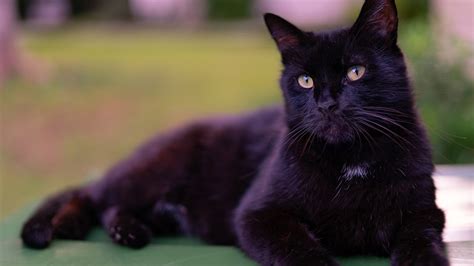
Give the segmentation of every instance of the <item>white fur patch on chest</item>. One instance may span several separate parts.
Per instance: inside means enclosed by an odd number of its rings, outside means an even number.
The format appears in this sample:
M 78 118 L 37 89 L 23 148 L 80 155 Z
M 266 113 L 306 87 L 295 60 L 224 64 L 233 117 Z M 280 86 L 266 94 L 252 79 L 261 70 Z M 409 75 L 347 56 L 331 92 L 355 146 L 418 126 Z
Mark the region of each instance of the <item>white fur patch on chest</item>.
M 342 173 L 341 177 L 342 177 L 349 180 L 357 177 L 362 178 L 366 176 L 368 172 L 369 165 L 366 163 L 362 163 L 360 164 L 354 165 L 350 165 L 344 164 L 342 168 Z

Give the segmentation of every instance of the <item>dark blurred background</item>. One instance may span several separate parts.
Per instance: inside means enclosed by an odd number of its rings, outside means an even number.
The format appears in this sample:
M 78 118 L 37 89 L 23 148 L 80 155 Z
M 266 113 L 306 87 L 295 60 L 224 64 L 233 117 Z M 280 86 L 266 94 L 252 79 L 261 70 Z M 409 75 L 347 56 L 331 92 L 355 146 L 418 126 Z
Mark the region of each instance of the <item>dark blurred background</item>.
M 350 25 L 360 10 L 363 0 L 59 0 L 0 0 L 0 72 L 1 136 L 0 149 L 1 199 L 0 219 L 27 202 L 69 185 L 78 184 L 99 176 L 110 165 L 154 133 L 193 119 L 215 113 L 232 113 L 280 102 L 280 93 L 277 83 L 280 67 L 278 53 L 262 22 L 261 13 L 274 12 L 307 29 L 329 29 L 342 25 Z M 474 0 L 397 0 L 401 23 L 399 41 L 409 64 L 419 108 L 432 140 L 436 164 L 474 164 L 474 29 L 473 20 Z

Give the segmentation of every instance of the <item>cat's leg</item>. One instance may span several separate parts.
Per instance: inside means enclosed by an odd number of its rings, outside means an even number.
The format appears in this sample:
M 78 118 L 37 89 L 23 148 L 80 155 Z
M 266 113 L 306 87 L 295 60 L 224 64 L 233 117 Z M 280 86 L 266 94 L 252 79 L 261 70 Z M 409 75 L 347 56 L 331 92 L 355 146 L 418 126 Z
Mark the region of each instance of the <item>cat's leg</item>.
M 61 239 L 68 239 L 81 240 L 85 238 L 87 234 L 97 222 L 96 215 L 93 205 L 89 197 L 82 195 L 78 195 L 71 198 L 66 204 L 61 207 L 51 221 L 54 229 L 54 236 Z
M 111 207 L 105 210 L 102 215 L 102 223 L 104 228 L 110 237 L 115 243 L 133 248 L 141 248 L 147 245 L 151 241 L 152 235 L 150 228 L 131 213 L 116 206 L 115 207 Z
M 427 265 L 440 266 L 450 265 L 445 255 L 444 246 L 442 239 L 442 233 L 445 221 L 444 213 L 436 207 L 428 209 L 410 212 L 403 216 L 404 221 L 394 243 L 391 256 L 391 262 L 393 266 Z
M 290 266 L 323 265 L 339 265 L 330 255 L 317 238 L 308 229 L 306 225 L 300 222 L 293 216 L 283 209 L 271 207 L 263 209 L 255 210 L 246 209 L 240 210 L 236 217 L 236 229 L 240 247 L 249 256 L 258 262 L 263 265 L 286 265 Z
M 64 203 L 68 201 L 72 197 L 73 191 L 65 191 L 49 198 L 45 200 L 35 212 L 24 224 L 22 228 L 21 235 L 24 244 L 29 247 L 38 249 L 47 247 L 53 239 L 53 229 L 52 220 L 55 215 Z
M 36 211 L 24 224 L 21 233 L 21 238 L 26 246 L 39 249 L 47 247 L 55 237 L 70 239 L 83 239 L 91 229 L 95 221 L 95 215 L 90 200 L 86 196 L 82 195 L 80 190 L 76 189 L 66 191 L 51 197 L 44 201 Z
M 187 235 L 190 234 L 190 229 L 189 222 L 187 216 L 187 209 L 183 205 L 177 204 L 172 203 L 164 201 L 160 201 L 156 203 L 147 220 L 151 227 L 154 233 L 159 236 Z

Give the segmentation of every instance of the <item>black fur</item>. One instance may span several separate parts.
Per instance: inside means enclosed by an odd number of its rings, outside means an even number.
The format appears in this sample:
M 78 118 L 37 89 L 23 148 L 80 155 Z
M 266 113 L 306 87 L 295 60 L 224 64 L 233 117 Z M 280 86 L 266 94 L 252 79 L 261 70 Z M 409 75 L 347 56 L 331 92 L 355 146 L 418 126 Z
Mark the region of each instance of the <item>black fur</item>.
M 23 241 L 28 247 L 45 248 L 55 237 L 83 239 L 93 220 L 100 220 L 112 239 L 119 244 L 139 248 L 150 242 L 151 234 L 184 234 L 196 236 L 210 243 L 238 245 L 247 255 L 263 265 L 337 265 L 332 255 L 345 256 L 363 254 L 391 256 L 392 265 L 447 265 L 442 238 L 445 214 L 435 205 L 435 188 L 432 178 L 433 167 L 429 143 L 416 111 L 402 53 L 396 44 L 397 16 L 394 0 L 366 0 L 360 16 L 353 27 L 325 33 L 304 32 L 278 16 L 270 14 L 265 15 L 265 21 L 281 53 L 284 68 L 280 82 L 285 102 L 284 108 L 273 107 L 238 116 L 212 119 L 196 122 L 151 140 L 131 156 L 115 166 L 98 182 L 48 200 L 25 224 L 22 234 Z M 360 80 L 350 81 L 346 75 L 348 69 L 355 65 L 365 66 L 367 72 Z M 296 80 L 302 73 L 312 77 L 315 85 L 313 89 L 303 89 Z M 74 217 L 80 218 L 71 226 Z

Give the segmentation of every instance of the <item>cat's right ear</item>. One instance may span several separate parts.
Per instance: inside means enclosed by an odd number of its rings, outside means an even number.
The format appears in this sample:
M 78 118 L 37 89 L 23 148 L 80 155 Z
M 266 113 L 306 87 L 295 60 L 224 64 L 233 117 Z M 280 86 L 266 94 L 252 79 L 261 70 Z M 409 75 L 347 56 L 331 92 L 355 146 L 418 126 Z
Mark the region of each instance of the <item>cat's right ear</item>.
M 288 49 L 297 47 L 302 44 L 305 38 L 306 33 L 305 33 L 289 22 L 279 16 L 267 12 L 264 16 L 265 23 L 269 31 L 276 43 L 280 51 L 282 52 Z
M 395 0 L 365 0 L 365 1 L 359 16 L 352 28 L 352 31 L 354 35 L 366 34 L 366 36 L 379 38 L 390 44 L 396 44 L 397 39 L 398 19 L 397 10 Z

